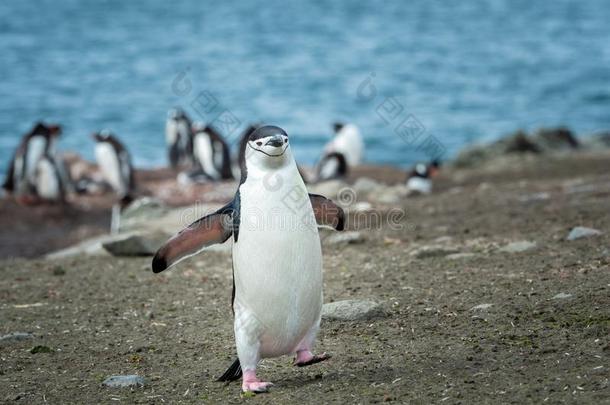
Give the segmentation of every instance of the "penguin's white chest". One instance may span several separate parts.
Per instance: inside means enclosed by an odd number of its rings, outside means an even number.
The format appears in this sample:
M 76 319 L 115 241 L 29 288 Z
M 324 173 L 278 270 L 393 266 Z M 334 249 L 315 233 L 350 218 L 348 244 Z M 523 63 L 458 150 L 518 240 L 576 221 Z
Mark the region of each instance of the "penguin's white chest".
M 319 237 L 313 212 L 307 191 L 295 168 L 266 182 L 249 180 L 240 186 L 240 223 L 238 240 L 233 249 L 235 288 L 235 307 L 236 317 L 255 333 L 259 335 L 262 357 L 290 354 L 304 336 L 319 320 L 322 303 L 322 257 Z
M 121 179 L 121 173 L 119 160 L 116 152 L 110 144 L 105 142 L 99 142 L 95 148 L 95 157 L 104 178 L 111 186 L 115 191 L 122 190 L 123 187 Z

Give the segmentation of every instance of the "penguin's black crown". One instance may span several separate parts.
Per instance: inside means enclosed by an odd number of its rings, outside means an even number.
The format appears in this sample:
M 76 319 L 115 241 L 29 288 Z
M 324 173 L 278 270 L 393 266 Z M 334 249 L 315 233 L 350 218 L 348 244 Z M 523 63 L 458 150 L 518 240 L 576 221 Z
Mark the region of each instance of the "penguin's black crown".
M 258 139 L 279 135 L 288 137 L 288 135 L 282 128 L 275 126 L 268 125 L 264 126 L 258 128 L 250 133 L 249 138 L 250 141 L 254 141 Z

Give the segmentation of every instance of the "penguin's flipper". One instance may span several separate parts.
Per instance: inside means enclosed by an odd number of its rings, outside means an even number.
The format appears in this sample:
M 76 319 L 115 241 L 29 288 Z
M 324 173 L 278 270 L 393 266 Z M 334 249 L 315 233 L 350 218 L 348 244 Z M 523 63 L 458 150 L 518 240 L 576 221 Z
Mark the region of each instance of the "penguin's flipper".
M 320 225 L 328 226 L 340 231 L 344 230 L 345 224 L 345 215 L 343 209 L 330 200 L 320 195 L 313 194 L 309 194 L 309 196 L 317 223 Z
M 185 258 L 192 256 L 198 253 L 206 247 L 218 243 L 223 243 L 233 234 L 232 217 L 232 213 L 224 207 L 214 213 L 204 217 L 193 223 L 169 239 L 157 252 L 152 262 L 152 269 L 154 273 L 158 273 L 174 265 Z

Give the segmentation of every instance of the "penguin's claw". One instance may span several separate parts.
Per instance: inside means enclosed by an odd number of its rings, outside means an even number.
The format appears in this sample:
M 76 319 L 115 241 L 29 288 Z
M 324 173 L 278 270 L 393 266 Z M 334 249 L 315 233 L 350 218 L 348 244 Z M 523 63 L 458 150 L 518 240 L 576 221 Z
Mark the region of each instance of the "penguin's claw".
M 268 392 L 269 388 L 269 387 L 273 385 L 274 384 L 270 382 L 254 381 L 247 382 L 245 380 L 242 384 L 242 391 L 247 392 L 261 393 Z
M 294 362 L 294 365 L 298 367 L 303 367 L 311 365 L 327 360 L 333 356 L 325 352 L 319 355 L 314 355 L 308 351 L 301 351 L 297 353 L 297 357 Z

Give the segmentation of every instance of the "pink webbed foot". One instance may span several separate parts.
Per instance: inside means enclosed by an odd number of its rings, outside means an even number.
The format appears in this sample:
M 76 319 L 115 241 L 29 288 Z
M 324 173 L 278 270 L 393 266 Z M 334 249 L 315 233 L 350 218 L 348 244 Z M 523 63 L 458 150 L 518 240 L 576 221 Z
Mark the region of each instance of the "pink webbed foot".
M 331 358 L 331 354 L 323 353 L 319 355 L 313 355 L 311 351 L 307 350 L 302 350 L 297 352 L 297 356 L 293 364 L 299 367 L 303 367 L 318 363 L 326 360 Z
M 247 392 L 262 393 L 268 391 L 269 387 L 273 385 L 271 382 L 263 382 L 256 377 L 255 371 L 250 370 L 244 371 L 243 376 L 242 387 L 242 391 Z

